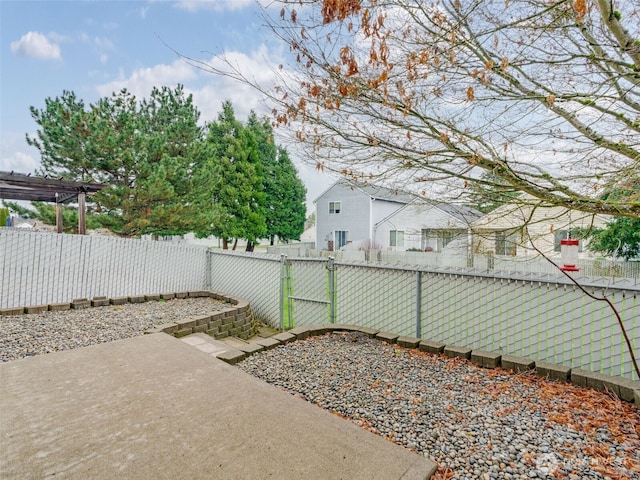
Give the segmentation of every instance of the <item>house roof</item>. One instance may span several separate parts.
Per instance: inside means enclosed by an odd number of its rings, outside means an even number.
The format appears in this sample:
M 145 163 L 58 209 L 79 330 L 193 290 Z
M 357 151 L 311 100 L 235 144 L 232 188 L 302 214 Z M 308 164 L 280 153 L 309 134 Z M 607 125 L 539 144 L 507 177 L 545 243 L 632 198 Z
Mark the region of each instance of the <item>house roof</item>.
M 428 202 L 433 204 L 437 208 L 450 215 L 453 217 L 465 222 L 470 223 L 476 221 L 484 215 L 479 211 L 474 209 L 463 205 L 452 204 L 439 202 L 430 202 L 427 200 Z
M 339 179 L 314 199 L 313 204 L 319 199 L 338 184 L 350 187 L 358 190 L 375 200 L 382 200 L 406 204 L 411 202 L 417 198 L 416 195 L 397 189 L 392 189 L 382 186 L 344 179 Z
M 473 228 L 477 230 L 506 230 L 512 228 L 519 228 L 526 224 L 551 223 L 559 228 L 590 219 L 596 219 L 603 224 L 611 218 L 605 215 L 590 213 L 542 203 L 541 201 L 530 195 L 526 194 L 519 198 L 517 203 L 512 203 L 503 205 L 474 221 Z
M 457 220 L 465 224 L 470 224 L 483 216 L 482 213 L 472 208 L 460 205 L 438 202 L 414 196 L 413 200 L 409 202 L 380 221 L 378 225 L 385 222 L 399 213 L 410 205 L 420 202 L 438 209 Z

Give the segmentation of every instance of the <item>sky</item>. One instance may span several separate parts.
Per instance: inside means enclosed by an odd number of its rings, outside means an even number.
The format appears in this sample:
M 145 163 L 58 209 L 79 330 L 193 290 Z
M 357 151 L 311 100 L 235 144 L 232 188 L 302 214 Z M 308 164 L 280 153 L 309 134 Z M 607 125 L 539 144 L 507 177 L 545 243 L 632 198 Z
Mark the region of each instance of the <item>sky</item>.
M 50 1 L 0 0 L 0 171 L 34 172 L 40 165 L 38 150 L 27 145 L 25 135 L 36 136 L 37 125 L 31 116 L 30 107 L 44 108 L 46 99 L 60 97 L 65 90 L 73 92 L 88 105 L 125 87 L 139 99 L 149 96 L 153 87 L 184 85 L 186 92 L 191 94 L 204 122 L 217 118 L 223 101 L 230 100 L 239 119 L 244 121 L 252 108 L 260 115 L 269 113 L 260 93 L 227 77 L 218 76 L 189 65 L 180 55 L 218 66 L 223 55 L 265 86 L 274 81 L 271 69 L 284 61 L 288 48 L 277 40 L 265 26 L 257 0 L 152 0 L 144 1 L 114 0 Z M 308 214 L 312 211 L 312 201 L 335 181 L 334 177 L 316 171 L 312 165 L 303 162 L 290 147 L 290 154 L 307 188 Z

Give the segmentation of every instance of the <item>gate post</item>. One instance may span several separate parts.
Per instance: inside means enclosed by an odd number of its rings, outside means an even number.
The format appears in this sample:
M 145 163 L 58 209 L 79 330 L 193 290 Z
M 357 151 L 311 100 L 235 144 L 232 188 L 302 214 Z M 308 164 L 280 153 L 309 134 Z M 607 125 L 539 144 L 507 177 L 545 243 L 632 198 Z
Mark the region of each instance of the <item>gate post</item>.
M 283 333 L 284 329 L 284 309 L 285 301 L 284 303 L 285 287 L 286 276 L 285 273 L 285 262 L 286 256 L 283 254 L 281 254 L 280 263 L 281 270 L 280 287 L 279 298 L 280 296 L 279 307 L 279 317 L 280 329 Z
M 421 299 L 422 289 L 422 273 L 420 270 L 416 270 L 416 331 L 416 338 L 422 338 L 421 325 L 422 317 L 422 303 Z
M 328 273 L 329 293 L 329 323 L 334 324 L 336 319 L 335 304 L 335 261 L 333 257 L 329 257 L 327 264 Z

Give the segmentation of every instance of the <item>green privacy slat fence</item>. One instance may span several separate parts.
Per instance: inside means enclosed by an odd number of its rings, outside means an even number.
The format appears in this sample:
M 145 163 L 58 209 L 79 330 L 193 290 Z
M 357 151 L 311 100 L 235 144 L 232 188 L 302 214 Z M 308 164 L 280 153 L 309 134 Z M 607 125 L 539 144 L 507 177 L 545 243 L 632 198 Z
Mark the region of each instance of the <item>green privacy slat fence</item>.
M 561 364 L 568 366 L 636 379 L 628 350 L 612 312 L 605 303 L 593 300 L 561 276 L 537 278 L 531 275 L 496 277 L 474 274 L 462 271 L 445 271 L 335 262 L 335 322 L 365 326 L 414 337 L 418 331 L 421 338 Z M 294 326 L 330 323 L 327 262 L 321 259 L 289 259 Z M 638 302 L 639 290 L 614 288 L 584 278 L 580 280 L 595 295 L 606 295 L 618 309 L 637 356 L 640 356 L 640 306 Z M 224 279 L 226 271 L 244 268 L 238 264 L 214 271 Z M 266 297 L 278 302 L 278 289 L 274 287 Z M 256 295 L 248 299 L 254 309 L 261 301 Z M 279 316 L 273 315 L 265 319 L 277 327 Z M 213 254 L 214 259 L 225 255 Z

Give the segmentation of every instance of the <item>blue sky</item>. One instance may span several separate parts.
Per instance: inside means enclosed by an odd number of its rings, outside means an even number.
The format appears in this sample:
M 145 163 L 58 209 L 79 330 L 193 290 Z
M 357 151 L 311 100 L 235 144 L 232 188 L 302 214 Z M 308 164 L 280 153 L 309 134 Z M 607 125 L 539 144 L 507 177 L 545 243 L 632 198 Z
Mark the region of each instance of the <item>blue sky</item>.
M 153 87 L 182 85 L 191 93 L 204 121 L 216 118 L 224 100 L 231 100 L 238 118 L 244 120 L 251 108 L 261 114 L 268 113 L 259 93 L 228 78 L 216 76 L 194 68 L 179 58 L 175 51 L 200 61 L 216 64 L 222 54 L 268 86 L 273 79 L 270 68 L 282 62 L 288 48 L 276 40 L 265 26 L 256 0 L 114 1 L 26 1 L 0 0 L 0 170 L 13 170 L 26 173 L 34 171 L 39 165 L 39 152 L 26 144 L 25 134 L 35 135 L 37 127 L 30 114 L 30 107 L 43 108 L 46 98 L 60 96 L 64 90 L 73 91 L 86 105 L 125 87 L 139 98 L 147 96 Z M 308 200 L 312 200 L 335 180 L 325 174 L 319 174 L 295 157 L 295 153 L 289 149 L 308 190 Z

